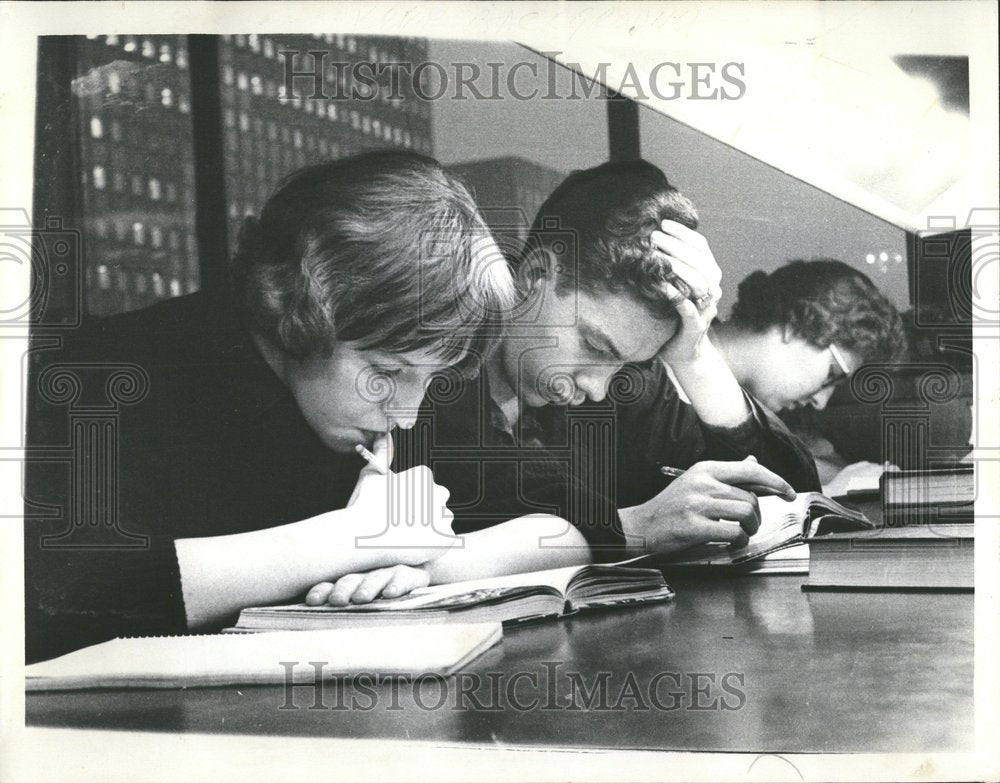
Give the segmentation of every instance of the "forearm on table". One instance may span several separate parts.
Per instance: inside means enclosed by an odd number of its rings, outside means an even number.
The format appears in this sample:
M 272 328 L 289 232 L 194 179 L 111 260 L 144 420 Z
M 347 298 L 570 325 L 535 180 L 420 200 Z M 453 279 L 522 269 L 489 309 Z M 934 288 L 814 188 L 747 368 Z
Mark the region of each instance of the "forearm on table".
M 189 629 L 215 624 L 248 606 L 296 598 L 314 584 L 348 573 L 358 572 L 393 564 L 390 550 L 375 547 L 365 548 L 356 545 L 359 526 L 352 523 L 352 512 L 347 508 L 298 522 L 262 530 L 225 536 L 184 539 L 175 541 L 186 615 Z
M 521 517 L 483 530 L 463 535 L 464 546 L 453 548 L 441 557 L 426 565 L 432 584 L 445 583 L 591 563 L 591 554 L 586 542 L 579 530 L 561 518 L 540 515 Z

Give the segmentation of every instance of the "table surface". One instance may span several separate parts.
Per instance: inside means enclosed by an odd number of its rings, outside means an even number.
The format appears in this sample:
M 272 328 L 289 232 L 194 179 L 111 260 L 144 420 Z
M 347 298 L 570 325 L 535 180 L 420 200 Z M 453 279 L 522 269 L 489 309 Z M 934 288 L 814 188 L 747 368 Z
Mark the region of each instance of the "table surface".
M 125 690 L 27 694 L 26 721 L 33 726 L 417 740 L 507 745 L 772 752 L 964 752 L 973 748 L 973 594 L 952 593 L 807 593 L 799 589 L 806 577 L 770 575 L 722 579 L 672 578 L 678 597 L 671 603 L 584 615 L 507 630 L 503 642 L 450 680 L 424 679 L 419 682 L 325 683 L 321 693 L 310 687 L 252 686 L 180 690 Z

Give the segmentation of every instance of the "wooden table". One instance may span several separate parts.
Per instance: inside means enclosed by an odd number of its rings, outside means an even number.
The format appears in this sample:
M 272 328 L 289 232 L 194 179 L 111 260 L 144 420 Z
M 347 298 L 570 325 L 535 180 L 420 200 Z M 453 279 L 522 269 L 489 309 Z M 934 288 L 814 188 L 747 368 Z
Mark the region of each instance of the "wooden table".
M 770 752 L 964 752 L 973 748 L 973 598 L 972 594 L 904 593 L 802 593 L 800 576 L 752 576 L 718 580 L 674 578 L 675 603 L 537 624 L 507 631 L 504 642 L 452 680 L 348 685 L 327 683 L 320 694 L 314 688 L 252 687 L 152 691 L 133 690 L 27 694 L 28 725 L 158 731 L 427 740 L 477 744 Z

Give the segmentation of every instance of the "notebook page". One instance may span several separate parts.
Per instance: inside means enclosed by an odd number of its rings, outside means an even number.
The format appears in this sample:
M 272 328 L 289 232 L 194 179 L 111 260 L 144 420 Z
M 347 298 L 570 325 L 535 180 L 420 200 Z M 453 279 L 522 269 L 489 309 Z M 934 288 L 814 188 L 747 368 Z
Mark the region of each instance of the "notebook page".
M 449 674 L 456 666 L 500 640 L 501 626 L 495 623 L 438 626 L 392 626 L 355 629 L 274 632 L 254 634 L 153 637 L 116 639 L 26 667 L 27 690 L 70 689 L 93 687 L 175 687 L 245 683 L 285 683 L 289 670 L 296 681 L 313 682 L 317 674 L 310 661 L 327 662 L 322 671 L 325 679 L 360 672 L 393 675 L 414 675 L 427 672 Z

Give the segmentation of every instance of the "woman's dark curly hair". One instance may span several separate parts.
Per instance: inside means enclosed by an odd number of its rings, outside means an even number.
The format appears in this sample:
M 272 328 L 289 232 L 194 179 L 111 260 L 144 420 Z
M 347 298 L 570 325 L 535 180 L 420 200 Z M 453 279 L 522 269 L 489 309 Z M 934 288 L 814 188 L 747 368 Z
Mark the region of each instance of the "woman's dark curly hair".
M 540 252 L 550 253 L 562 268 L 556 288 L 560 293 L 574 286 L 589 293 L 627 291 L 642 301 L 654 315 L 663 318 L 677 317 L 674 301 L 664 289 L 664 282 L 671 282 L 683 297 L 689 293 L 687 286 L 673 275 L 670 263 L 650 242 L 650 236 L 665 219 L 676 221 L 693 230 L 697 228 L 698 218 L 694 205 L 673 186 L 659 168 L 643 160 L 607 163 L 570 174 L 543 203 L 533 223 L 519 263 Z
M 834 343 L 858 355 L 863 362 L 898 361 L 906 354 L 906 340 L 902 320 L 896 309 L 866 275 L 838 260 L 822 258 L 811 260 L 794 260 L 769 274 L 759 271 L 752 272 L 738 285 L 738 298 L 733 307 L 730 321 L 740 327 L 756 333 L 763 332 L 774 326 L 791 328 L 795 334 L 815 346 L 824 348 Z

